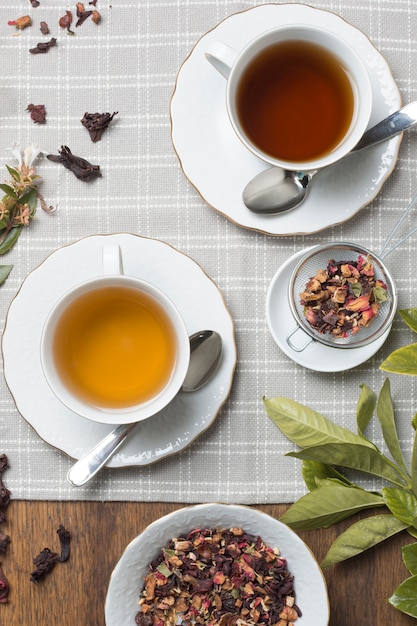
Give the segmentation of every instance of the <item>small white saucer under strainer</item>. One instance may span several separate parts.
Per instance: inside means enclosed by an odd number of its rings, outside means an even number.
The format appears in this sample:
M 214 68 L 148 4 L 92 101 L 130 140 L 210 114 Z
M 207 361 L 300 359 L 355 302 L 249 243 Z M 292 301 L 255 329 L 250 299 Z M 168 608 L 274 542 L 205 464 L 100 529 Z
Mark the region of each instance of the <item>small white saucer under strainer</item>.
M 304 350 L 312 341 L 317 341 L 331 347 L 342 348 L 355 348 L 364 346 L 374 341 L 387 331 L 391 324 L 397 309 L 398 297 L 394 281 L 391 274 L 382 259 L 398 247 L 416 231 L 416 226 L 398 241 L 393 247 L 388 247 L 399 227 L 417 201 L 417 196 L 415 196 L 400 218 L 387 239 L 378 255 L 360 245 L 346 242 L 323 244 L 309 249 L 301 258 L 293 270 L 288 287 L 288 296 L 290 308 L 297 325 L 288 335 L 286 340 L 291 349 L 297 352 Z M 325 269 L 330 261 L 350 263 L 357 260 L 359 256 L 370 259 L 374 267 L 375 279 L 384 282 L 387 288 L 387 300 L 381 303 L 378 313 L 367 327 L 361 327 L 360 331 L 355 333 L 349 332 L 342 336 L 336 336 L 328 332 L 322 332 L 311 326 L 305 316 L 304 306 L 300 300 L 300 295 L 305 289 L 306 283 L 321 269 Z M 300 333 L 303 337 L 302 341 L 297 337 Z

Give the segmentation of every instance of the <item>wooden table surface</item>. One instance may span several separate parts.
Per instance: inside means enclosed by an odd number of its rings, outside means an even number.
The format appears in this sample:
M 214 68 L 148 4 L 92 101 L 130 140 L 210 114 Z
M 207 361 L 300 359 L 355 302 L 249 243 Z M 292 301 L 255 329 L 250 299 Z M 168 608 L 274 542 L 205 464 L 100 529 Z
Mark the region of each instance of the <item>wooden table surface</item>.
M 2 558 L 2 566 L 10 584 L 9 604 L 0 604 L 0 626 L 105 626 L 104 605 L 110 575 L 126 545 L 150 523 L 159 517 L 180 508 L 180 504 L 158 503 L 12 501 L 7 509 L 7 520 L 0 529 L 12 537 L 7 552 Z M 386 601 L 396 587 L 407 575 L 400 553 L 401 546 L 411 540 L 404 534 L 386 542 L 378 548 L 326 571 L 331 611 L 330 626 L 411 626 L 415 621 L 392 608 Z M 59 543 L 56 531 L 61 523 L 71 532 L 72 538 L 70 559 L 64 563 L 59 563 L 42 582 L 37 584 L 30 582 L 30 575 L 33 568 L 32 559 L 45 547 L 59 552 Z M 319 560 L 323 557 L 334 538 L 351 522 L 347 521 L 326 530 L 299 533 Z M 287 509 L 286 505 L 267 505 L 256 507 L 278 518 Z

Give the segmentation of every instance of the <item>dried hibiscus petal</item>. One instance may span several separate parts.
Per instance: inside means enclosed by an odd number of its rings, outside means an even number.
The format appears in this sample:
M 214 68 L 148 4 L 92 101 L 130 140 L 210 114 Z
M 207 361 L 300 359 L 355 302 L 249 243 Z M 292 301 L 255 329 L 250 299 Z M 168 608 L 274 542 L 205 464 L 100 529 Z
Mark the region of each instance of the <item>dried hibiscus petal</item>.
M 59 537 L 61 548 L 61 554 L 59 555 L 53 552 L 48 548 L 43 549 L 33 560 L 33 564 L 37 567 L 31 574 L 30 580 L 33 582 L 37 582 L 43 578 L 47 573 L 51 571 L 57 562 L 64 562 L 69 558 L 70 552 L 70 533 L 61 524 L 57 531 Z
M 37 44 L 35 48 L 32 48 L 28 51 L 32 54 L 47 53 L 51 47 L 55 47 L 57 42 L 56 38 L 50 38 L 52 39 L 48 42 L 41 42 Z
M 5 575 L 0 562 L 0 603 L 7 603 L 8 601 L 9 589 L 9 583 Z
M 73 155 L 70 149 L 66 146 L 62 146 L 58 156 L 50 154 L 46 157 L 52 161 L 60 163 L 65 167 L 74 173 L 77 178 L 84 181 L 88 181 L 101 176 L 100 167 L 99 165 L 93 165 L 83 158 Z
M 29 110 L 31 119 L 36 123 L 44 124 L 46 121 L 46 112 L 45 105 L 37 105 L 29 104 L 27 108 L 27 112 Z
M 0 531 L 0 554 L 4 554 L 6 551 L 7 547 L 10 542 L 10 537 L 7 535 L 6 535 Z
M 7 489 L 3 482 L 3 473 L 9 466 L 7 457 L 5 453 L 0 456 L 0 523 L 5 521 L 4 511 L 8 505 L 10 501 L 11 492 Z
M 88 113 L 86 112 L 81 120 L 82 125 L 89 131 L 90 137 L 93 142 L 96 142 L 100 140 L 103 133 L 118 112 L 113 112 L 113 114 L 107 113 Z

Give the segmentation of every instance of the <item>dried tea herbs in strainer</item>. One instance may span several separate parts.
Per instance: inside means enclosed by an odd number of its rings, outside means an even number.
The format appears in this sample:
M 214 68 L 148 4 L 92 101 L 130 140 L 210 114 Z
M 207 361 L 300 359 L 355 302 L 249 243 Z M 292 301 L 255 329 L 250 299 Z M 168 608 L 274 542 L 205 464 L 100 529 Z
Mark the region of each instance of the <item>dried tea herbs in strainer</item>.
M 370 256 L 365 257 L 360 254 L 356 260 L 337 261 L 329 260 L 327 267 L 319 269 L 313 277 L 306 283 L 304 291 L 300 293 L 300 303 L 304 308 L 304 314 L 309 324 L 319 333 L 329 333 L 335 337 L 346 337 L 350 334 L 354 334 L 369 326 L 378 314 L 381 303 L 387 300 L 387 284 L 375 276 L 374 265 Z

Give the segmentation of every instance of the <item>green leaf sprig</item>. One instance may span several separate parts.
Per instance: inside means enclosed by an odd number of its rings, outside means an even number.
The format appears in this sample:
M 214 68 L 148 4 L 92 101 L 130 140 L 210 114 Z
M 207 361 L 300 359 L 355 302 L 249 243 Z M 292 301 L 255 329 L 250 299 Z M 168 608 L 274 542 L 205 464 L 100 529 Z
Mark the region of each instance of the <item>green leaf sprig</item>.
M 407 468 L 401 449 L 397 432 L 389 380 L 386 379 L 378 396 L 366 386 L 362 385 L 356 411 L 357 432 L 351 431 L 334 423 L 317 412 L 290 399 L 281 397 L 264 400 L 265 411 L 278 428 L 300 449 L 287 455 L 302 460 L 302 473 L 304 481 L 309 491 L 291 506 L 280 519 L 295 530 L 326 528 L 361 511 L 384 507 L 384 511 L 353 523 L 335 540 L 321 564 L 323 569 L 352 557 L 379 544 L 390 537 L 404 531 L 417 539 L 417 436 L 414 432 L 414 438 L 411 468 Z M 388 601 L 397 609 L 417 619 L 417 542 L 402 548 L 404 562 L 411 575 L 394 592 Z M 355 470 L 380 479 L 384 482 L 380 492 L 369 491 L 352 482 L 343 474 L 343 469 Z M 389 455 L 385 455 L 365 434 L 366 429 L 375 414 L 378 420 Z M 416 419 L 412 426 L 416 431 Z
M 54 212 L 54 207 L 47 207 L 45 202 L 37 187 L 40 176 L 36 174 L 33 164 L 41 152 L 33 143 L 21 151 L 19 144 L 15 143 L 12 148 L 12 153 L 18 162 L 15 167 L 6 166 L 10 178 L 3 183 L 0 187 L 4 194 L 0 201 L 0 255 L 6 253 L 17 241 L 24 227 L 28 226 L 36 211 L 38 201 L 45 212 Z M 5 281 L 13 266 L 9 265 L 0 265 L 0 285 Z
M 392 352 L 383 362 L 380 366 L 380 369 L 388 372 L 416 376 L 417 374 L 417 343 L 415 343 L 402 347 Z M 399 312 L 403 320 L 412 331 L 417 333 L 417 308 L 411 308 L 413 309 L 400 310 Z

